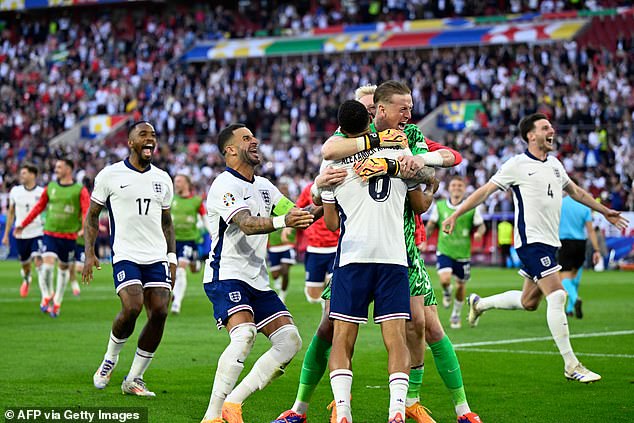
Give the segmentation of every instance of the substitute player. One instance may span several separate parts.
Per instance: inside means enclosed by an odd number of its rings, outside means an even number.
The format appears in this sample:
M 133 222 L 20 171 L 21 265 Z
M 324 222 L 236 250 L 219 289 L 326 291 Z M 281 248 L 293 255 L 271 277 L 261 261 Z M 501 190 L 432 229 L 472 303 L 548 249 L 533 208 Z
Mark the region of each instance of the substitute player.
M 46 218 L 43 229 L 43 261 L 41 273 L 44 284 L 51 288 L 53 284 L 53 270 L 57 259 L 58 263 L 57 283 L 54 295 L 50 298 L 41 304 L 42 311 L 48 312 L 51 317 L 59 316 L 64 293 L 70 278 L 70 265 L 74 260 L 75 249 L 77 234 L 80 229 L 89 206 L 90 198 L 88 191 L 83 185 L 73 180 L 73 174 L 74 162 L 69 159 L 58 159 L 55 165 L 55 175 L 57 180 L 49 183 L 42 193 L 40 199 L 29 213 L 15 229 L 16 236 L 20 236 L 24 228 L 46 209 Z
M 94 386 L 98 389 L 104 389 L 108 384 L 119 357 L 120 352 L 134 330 L 136 321 L 145 304 L 147 321 L 139 336 L 136 352 L 130 369 L 120 388 L 124 394 L 152 397 L 156 395 L 145 386 L 144 375 L 152 360 L 161 340 L 168 311 L 170 296 L 176 269 L 175 239 L 170 210 L 173 194 L 172 180 L 167 173 L 151 164 L 153 154 L 157 145 L 157 137 L 153 126 L 148 121 L 140 121 L 132 125 L 128 132 L 128 145 L 131 153 L 127 159 L 106 167 L 97 175 L 85 227 L 86 260 L 83 272 L 83 282 L 92 281 L 94 266 L 100 269 L 95 250 L 95 242 L 99 229 L 99 214 L 105 206 L 109 211 L 114 284 L 115 290 L 121 301 L 121 310 L 113 321 L 106 352 L 103 360 L 93 377 Z
M 187 266 L 194 267 L 198 259 L 198 251 L 197 240 L 201 237 L 197 224 L 199 216 L 203 216 L 203 221 L 206 223 L 206 209 L 202 197 L 193 194 L 191 181 L 188 175 L 180 174 L 175 176 L 174 181 L 175 194 L 171 206 L 171 211 L 175 234 L 178 264 L 174 286 L 171 312 L 175 314 L 180 313 L 183 299 L 187 288 Z M 206 225 L 208 232 L 211 229 Z
M 202 422 L 219 423 L 225 420 L 229 423 L 242 423 L 242 403 L 255 391 L 263 388 L 282 373 L 284 369 L 301 348 L 301 338 L 289 312 L 270 286 L 266 264 L 266 234 L 283 227 L 307 228 L 315 218 L 309 211 L 297 209 L 269 180 L 255 175 L 255 167 L 260 164 L 259 141 L 244 124 L 231 124 L 219 133 L 218 146 L 226 161 L 227 169 L 215 179 L 209 191 L 207 202 L 208 215 L 212 229 L 212 252 L 206 264 L 203 280 L 205 291 L 213 304 L 214 314 L 218 327 L 226 327 L 231 341 L 219 358 L 209 404 Z M 271 340 L 271 348 L 260 357 L 238 386 L 234 388 L 254 343 L 258 330 Z M 321 216 L 321 209 L 310 208 Z
M 443 306 L 448 309 L 451 304 L 451 277 L 454 276 L 456 281 L 455 297 L 450 320 L 450 327 L 456 329 L 461 327 L 461 312 L 465 298 L 465 286 L 470 278 L 471 236 L 472 231 L 475 227 L 474 240 L 480 241 L 487 229 L 478 208 L 470 211 L 458 219 L 456 225 L 456 230 L 450 235 L 441 231 L 438 238 L 437 251 L 437 271 L 443 291 Z M 460 176 L 456 175 L 451 178 L 448 188 L 450 198 L 437 201 L 426 226 L 427 237 L 433 233 L 438 223 L 443 221 L 462 203 L 466 190 L 465 180 Z
M 21 264 L 21 271 L 22 283 L 20 289 L 20 296 L 27 297 L 32 279 L 31 272 L 31 260 L 33 260 L 38 274 L 38 282 L 42 296 L 41 306 L 45 312 L 53 292 L 53 285 L 49 286 L 41 276 L 41 266 L 42 262 L 41 253 L 43 238 L 43 223 L 39 215 L 23 230 L 21 235 L 16 236 L 19 257 Z M 9 247 L 9 233 L 15 221 L 21 222 L 40 199 L 44 189 L 36 184 L 38 169 L 34 164 L 24 162 L 20 167 L 19 176 L 20 185 L 13 187 L 9 194 L 9 206 L 2 244 Z
M 482 203 L 498 189 L 505 190 L 511 188 L 514 194 L 515 216 L 514 244 L 522 264 L 520 273 L 524 278 L 523 291 L 511 291 L 483 298 L 474 293 L 469 296 L 468 303 L 470 307 L 469 322 L 472 326 L 476 325 L 482 313 L 490 309 L 520 309 L 530 311 L 535 311 L 544 295 L 547 302 L 547 322 L 552 336 L 564 360 L 564 377 L 586 383 L 600 380 L 602 376 L 589 370 L 580 363 L 572 349 L 565 309 L 566 293 L 561 283 L 559 272 L 561 266 L 557 264 L 556 253 L 560 243 L 558 234 L 563 189 L 570 197 L 603 214 L 609 222 L 621 229 L 626 228 L 627 220 L 620 213 L 595 202 L 589 194 L 571 181 L 560 161 L 548 153 L 555 149 L 554 142 L 555 130 L 545 114 L 537 113 L 524 117 L 519 124 L 521 138 L 529 144 L 525 153 L 513 157 L 503 164 L 499 171 L 483 186 L 470 195 L 457 210 L 442 223 L 444 232 L 452 233 L 460 216 Z

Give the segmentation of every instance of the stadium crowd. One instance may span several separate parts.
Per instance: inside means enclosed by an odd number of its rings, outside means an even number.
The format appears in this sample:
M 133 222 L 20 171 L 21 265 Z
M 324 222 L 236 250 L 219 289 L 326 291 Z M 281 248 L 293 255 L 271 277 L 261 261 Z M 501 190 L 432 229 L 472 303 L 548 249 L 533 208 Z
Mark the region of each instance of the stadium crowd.
M 459 150 L 465 159 L 455 171 L 468 176 L 472 186 L 479 186 L 493 174 L 503 160 L 525 148 L 514 128 L 522 115 L 542 110 L 554 118 L 560 138 L 560 157 L 568 170 L 582 180 L 584 186 L 614 209 L 633 210 L 634 142 L 632 123 L 634 112 L 634 40 L 620 41 L 615 52 L 569 42 L 535 46 L 513 45 L 445 50 L 390 51 L 304 57 L 294 57 L 186 64 L 177 60 L 204 31 L 221 34 L 236 25 L 232 14 L 222 9 L 201 9 L 197 6 L 177 15 L 168 10 L 152 13 L 139 8 L 109 10 L 88 8 L 74 14 L 21 15 L 4 28 L 0 48 L 0 162 L 1 192 L 16 184 L 17 165 L 27 158 L 49 172 L 57 152 L 49 150 L 48 140 L 90 115 L 132 112 L 155 123 L 162 139 L 159 164 L 173 173 L 189 173 L 201 194 L 223 167 L 214 139 L 218 131 L 229 122 L 240 121 L 257 131 L 266 160 L 263 171 L 269 176 L 286 178 L 293 196 L 314 176 L 319 166 L 321 141 L 336 128 L 336 109 L 358 86 L 390 79 L 406 80 L 413 90 L 414 122 L 447 100 L 482 100 L 485 109 L 472 129 L 436 140 Z M 126 156 L 126 145 L 106 151 L 99 145 L 73 146 L 71 154 L 78 163 L 79 175 L 88 185 L 103 166 Z M 489 203 L 489 210 L 507 211 L 513 203 L 501 193 Z M 426 3 L 387 1 L 385 7 Z M 519 2 L 530 9 L 535 2 Z M 513 2 L 501 2 L 513 8 Z

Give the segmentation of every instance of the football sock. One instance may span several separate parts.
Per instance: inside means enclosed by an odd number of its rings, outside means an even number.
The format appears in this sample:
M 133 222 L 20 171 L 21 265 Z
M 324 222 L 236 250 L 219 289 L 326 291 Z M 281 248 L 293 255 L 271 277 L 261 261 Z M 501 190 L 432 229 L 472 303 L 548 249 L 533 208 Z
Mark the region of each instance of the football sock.
M 136 353 L 132 363 L 131 368 L 128 374 L 128 377 L 131 381 L 135 378 L 143 378 L 144 373 L 149 366 L 154 356 L 154 352 L 148 352 L 141 349 L 137 347 Z
M 187 274 L 186 269 L 181 267 L 177 267 L 176 272 L 176 277 L 173 292 L 174 300 L 173 298 L 172 310 L 180 310 L 181 305 L 186 291 L 187 283 Z
M 41 270 L 42 282 L 40 282 L 46 286 L 47 296 L 49 300 L 54 293 L 53 277 L 54 265 L 44 263 L 41 267 L 42 271 Z
M 583 268 L 579 268 L 576 276 L 573 280 L 573 282 L 577 288 L 578 289 L 580 281 L 582 276 L 583 270 Z
M 485 311 L 493 308 L 498 309 L 514 310 L 519 309 L 524 309 L 521 302 L 522 291 L 516 290 L 513 290 L 487 297 L 482 297 L 478 302 L 476 307 L 478 311 L 484 312 Z
M 564 288 L 568 295 L 568 300 L 566 308 L 566 313 L 572 313 L 574 309 L 574 305 L 577 299 L 577 288 L 574 283 L 572 279 L 567 278 L 562 280 L 562 284 Z
M 569 369 L 577 365 L 579 362 L 572 349 L 569 336 L 569 330 L 567 320 L 564 309 L 566 298 L 565 291 L 559 289 L 546 296 L 547 306 L 547 322 L 552 336 L 564 360 L 566 369 Z
M 419 394 L 422 383 L 424 372 L 424 364 L 419 366 L 413 367 L 410 370 L 409 379 L 409 383 L 406 398 L 406 406 L 410 406 L 414 404 L 419 401 Z
M 353 374 L 351 370 L 345 369 L 337 369 L 330 372 L 330 381 L 336 407 L 337 418 L 339 421 L 343 418 L 347 418 L 349 422 L 352 421 L 350 399 Z
M 461 316 L 461 312 L 464 304 L 464 301 L 459 301 L 456 299 L 454 299 L 454 303 L 452 315 L 460 317 Z
M 278 294 L 279 297 L 282 302 L 285 303 L 287 295 L 287 290 L 283 290 L 281 288 Z
M 297 393 L 295 403 L 292 409 L 299 414 L 306 414 L 311 398 L 328 365 L 328 361 L 331 347 L 330 343 L 323 340 L 315 333 L 312 339 L 305 354 L 300 375 L 300 382 Z
M 221 417 L 222 407 L 226 397 L 230 394 L 234 387 L 244 366 L 244 363 L 253 346 L 257 333 L 256 326 L 252 323 L 246 323 L 235 326 L 229 333 L 231 341 L 219 358 L 209 403 L 204 419 L 210 420 L 216 418 Z
M 280 327 L 268 337 L 272 344 L 271 348 L 262 355 L 256 362 L 251 370 L 227 397 L 226 402 L 241 404 L 254 392 L 262 389 L 268 385 L 271 381 L 283 374 L 286 366 L 301 348 L 301 338 L 297 329 L 294 325 L 291 324 Z
M 41 292 L 41 296 L 43 301 L 46 299 L 50 298 L 51 293 L 50 293 L 48 285 L 45 279 L 44 273 L 42 269 L 43 265 L 38 268 L 37 267 L 38 279 L 38 284 Z
M 28 283 L 30 283 L 30 271 L 26 272 L 25 273 L 24 269 L 21 269 L 20 271 L 23 281 L 25 281 Z
M 429 344 L 436 366 L 438 372 L 445 385 L 450 391 L 457 415 L 462 415 L 470 412 L 464 389 L 460 366 L 453 345 L 446 334 L 439 342 Z
M 127 338 L 123 339 L 117 338 L 111 330 L 110 334 L 106 353 L 103 358 L 111 361 L 116 363 L 120 352 L 127 341 Z
M 54 305 L 60 305 L 63 300 L 64 293 L 70 277 L 70 273 L 69 269 L 63 270 L 58 267 L 57 281 L 57 285 L 54 300 Z
M 400 413 L 401 418 L 405 419 L 405 402 L 408 391 L 409 377 L 406 373 L 398 372 L 389 375 L 389 388 L 390 392 L 389 415 L 389 420 L 392 420 Z

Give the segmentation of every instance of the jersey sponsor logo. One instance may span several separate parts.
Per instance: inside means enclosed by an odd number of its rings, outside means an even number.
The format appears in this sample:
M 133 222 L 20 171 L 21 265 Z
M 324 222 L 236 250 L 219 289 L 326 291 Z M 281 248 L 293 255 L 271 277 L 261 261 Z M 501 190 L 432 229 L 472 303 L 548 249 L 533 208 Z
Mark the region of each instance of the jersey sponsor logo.
M 550 257 L 546 256 L 540 259 L 540 263 L 541 262 L 543 266 L 547 267 L 551 265 L 551 261 Z
M 121 271 L 117 273 L 117 278 L 118 282 L 122 282 L 125 278 L 126 275 L 124 270 Z
M 241 293 L 238 291 L 233 291 L 235 292 L 230 292 L 228 295 L 230 300 L 233 302 L 238 303 L 241 299 Z
M 261 195 L 264 201 L 267 206 L 271 205 L 271 200 L 270 191 L 268 190 L 260 190 Z
M 225 193 L 223 197 L 223 202 L 226 207 L 229 207 L 235 204 L 235 198 L 233 194 L 229 193 Z
M 154 192 L 158 194 L 162 193 L 162 186 L 161 182 L 157 182 L 156 181 L 152 182 Z

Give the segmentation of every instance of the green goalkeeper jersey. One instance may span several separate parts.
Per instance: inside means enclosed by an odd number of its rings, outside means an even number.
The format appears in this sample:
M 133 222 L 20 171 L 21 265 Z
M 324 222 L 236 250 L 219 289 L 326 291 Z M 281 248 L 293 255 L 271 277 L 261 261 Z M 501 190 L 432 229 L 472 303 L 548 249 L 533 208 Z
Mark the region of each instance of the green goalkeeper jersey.
M 484 222 L 477 208 L 469 211 L 459 217 L 456 221 L 453 233 L 448 234 L 440 230 L 438 240 L 437 253 L 447 256 L 455 260 L 468 260 L 471 256 L 471 230 Z M 455 211 L 459 204 L 455 206 L 451 204 L 449 200 L 445 199 L 437 202 L 430 218 L 431 221 L 436 222 L 440 224 Z
M 176 195 L 174 195 L 170 210 L 171 212 L 176 241 L 197 241 L 200 237 L 200 232 L 197 227 L 197 217 L 201 210 L 203 199 L 198 196 L 194 196 L 187 198 Z

